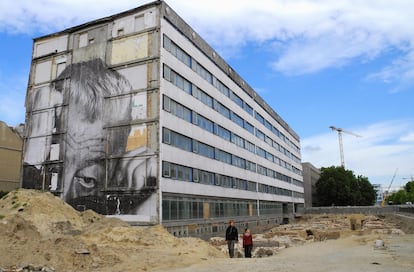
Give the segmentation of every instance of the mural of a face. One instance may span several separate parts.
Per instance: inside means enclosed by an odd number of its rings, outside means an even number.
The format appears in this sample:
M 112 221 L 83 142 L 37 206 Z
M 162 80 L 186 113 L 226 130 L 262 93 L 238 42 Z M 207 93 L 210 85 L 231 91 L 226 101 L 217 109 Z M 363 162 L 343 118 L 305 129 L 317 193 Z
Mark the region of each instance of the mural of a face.
M 103 127 L 121 122 L 128 123 L 131 118 L 131 104 L 130 99 L 119 101 L 108 97 L 130 92 L 131 88 L 127 80 L 118 73 L 106 68 L 101 60 L 97 60 L 75 64 L 67 67 L 58 78 L 63 80 L 70 75 L 70 84 L 56 84 L 56 91 L 61 92 L 67 91 L 68 104 L 65 159 L 64 185 L 63 197 L 68 200 L 90 195 L 99 195 L 107 179 L 105 164 L 105 155 L 110 147 L 112 155 L 118 155 L 124 153 L 128 135 L 129 127 L 121 128 L 115 137 L 107 138 L 108 134 Z
M 51 123 L 55 125 L 48 125 L 42 130 L 59 131 L 63 134 L 56 141 L 60 146 L 61 158 L 64 162 L 59 185 L 64 200 L 75 206 L 82 205 L 88 208 L 89 204 L 98 204 L 107 207 L 98 207 L 98 212 L 107 213 L 115 213 L 114 208 L 108 208 L 108 203 L 116 203 L 116 212 L 120 214 L 122 208 L 128 213 L 137 211 L 138 205 L 153 194 L 151 190 L 144 194 L 140 193 L 126 197 L 116 193 L 117 188 L 126 189 L 133 191 L 144 189 L 144 185 L 150 183 L 155 187 L 156 161 L 154 157 L 141 155 L 148 153 L 145 140 L 127 148 L 128 141 L 131 131 L 130 121 L 131 117 L 131 87 L 128 81 L 120 74 L 107 68 L 99 58 L 91 61 L 72 64 L 66 67 L 56 79 L 48 91 L 38 92 L 44 96 L 42 99 L 33 97 L 32 106 L 43 102 L 54 103 L 49 97 L 54 97 L 56 104 L 65 105 L 55 109 L 52 114 L 48 114 L 48 120 L 42 117 L 31 119 L 31 132 L 30 137 L 37 133 L 37 127 L 43 127 L 41 123 Z M 25 163 L 45 166 L 38 154 L 46 154 L 51 151 L 50 144 L 47 139 L 54 137 L 44 137 L 41 144 L 34 138 L 28 141 L 25 153 Z M 134 131 L 143 130 L 146 136 L 146 125 L 142 128 L 138 126 Z M 108 194 L 108 188 L 112 188 L 114 193 Z M 44 156 L 45 161 L 52 156 Z M 34 167 L 30 168 L 26 166 L 29 170 L 33 172 Z

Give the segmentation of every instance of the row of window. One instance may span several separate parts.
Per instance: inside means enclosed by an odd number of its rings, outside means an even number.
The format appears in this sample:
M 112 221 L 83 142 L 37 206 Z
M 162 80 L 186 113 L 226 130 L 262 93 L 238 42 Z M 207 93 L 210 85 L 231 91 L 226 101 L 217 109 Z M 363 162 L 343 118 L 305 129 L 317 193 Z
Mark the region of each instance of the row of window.
M 257 200 L 212 199 L 197 197 L 188 197 L 168 195 L 163 195 L 162 206 L 162 221 L 197 219 L 204 219 L 230 217 L 243 216 L 257 216 L 258 214 L 263 215 L 281 215 L 293 210 L 291 206 L 292 204 L 277 202 L 263 201 L 259 201 L 259 213 L 258 211 Z M 303 204 L 299 204 L 301 207 Z
M 291 141 L 281 132 L 275 127 L 267 120 L 262 116 L 259 113 L 255 112 L 255 118 L 261 123 L 270 131 L 275 135 L 281 139 L 282 141 L 286 143 L 291 147 L 299 154 L 300 154 L 300 148 L 297 146 Z
M 171 179 L 190 182 L 195 182 L 208 185 L 214 185 L 223 187 L 255 192 L 257 191 L 263 193 L 286 196 L 292 196 L 292 191 L 290 190 L 258 183 L 258 188 L 256 188 L 256 182 L 246 180 L 219 174 L 174 163 L 163 161 L 162 168 L 162 173 L 163 177 L 171 178 Z M 258 166 L 258 173 L 263 174 L 259 169 L 263 169 L 265 173 L 264 175 L 287 182 L 291 179 L 287 176 L 259 165 Z M 303 193 L 293 192 L 293 193 L 297 193 L 296 197 L 303 197 Z
M 251 115 L 253 115 L 253 107 L 252 107 L 244 101 L 236 94 L 232 91 L 224 84 L 205 68 L 170 39 L 168 36 L 164 35 L 163 40 L 163 47 L 169 52 L 199 75 L 201 77 L 212 85 L 222 93 Z
M 190 219 L 199 219 L 242 216 L 252 216 L 257 215 L 257 206 L 255 201 L 243 200 L 215 200 L 195 198 L 185 197 L 163 196 L 162 207 L 162 221 Z M 203 213 L 208 212 L 208 214 Z M 207 211 L 205 209 L 206 206 Z
M 192 95 L 206 105 L 215 110 L 241 127 L 247 130 L 252 134 L 254 134 L 254 126 L 232 111 L 227 107 L 215 99 L 210 96 L 199 88 L 197 87 L 188 80 L 184 78 L 165 64 L 163 67 L 163 77 L 177 87 L 189 94 Z
M 217 124 L 203 116 L 191 110 L 175 101 L 167 96 L 163 95 L 163 109 L 169 112 L 186 121 L 194 124 L 205 130 L 210 132 L 245 149 L 262 157 L 295 173 L 300 175 L 301 171 L 297 168 L 269 152 L 266 151 L 234 133 L 227 129 Z M 182 148 L 181 146 L 179 147 L 186 150 L 188 149 Z
M 256 192 L 256 183 L 251 181 L 246 180 L 219 174 L 203 170 L 176 164 L 169 162 L 163 161 L 162 165 L 162 169 L 163 177 L 170 178 L 176 180 L 191 182 L 194 182 L 202 184 L 219 186 L 227 188 L 230 188 L 248 191 Z
M 253 134 L 254 132 L 254 126 L 235 113 L 200 89 L 166 65 L 164 65 L 164 78 L 182 90 L 198 99 L 206 105 L 212 108 L 241 127 Z M 256 129 L 256 137 L 267 143 L 281 153 L 295 161 L 296 163 L 300 163 L 300 159 L 292 154 L 292 153 L 266 135 L 261 130 Z M 187 121 L 191 122 L 191 110 L 182 106 L 174 107 L 170 110 L 169 100 L 164 102 L 164 109 L 173 112 L 177 109 L 177 116 Z M 274 159 L 271 153 L 268 152 L 261 157 L 263 157 L 284 167 L 297 174 L 301 175 L 301 170 L 286 162 L 276 157 Z M 200 118 L 204 123 L 202 127 L 213 133 L 213 122 L 200 116 Z M 193 123 L 198 125 L 197 120 Z M 193 112 L 196 119 L 197 114 Z M 239 139 L 245 141 L 241 136 Z
M 251 115 L 255 114 L 255 118 L 272 132 L 283 141 L 293 148 L 299 154 L 301 149 L 291 141 L 281 132 L 262 116 L 258 113 L 253 111 L 253 108 L 244 101 L 226 86 L 219 80 L 215 77 L 192 57 L 171 40 L 168 36 L 164 35 L 163 44 L 164 48 L 173 55 L 179 60 L 190 68 L 200 76 L 212 85 L 222 93 L 228 97 L 240 107 L 242 108 Z

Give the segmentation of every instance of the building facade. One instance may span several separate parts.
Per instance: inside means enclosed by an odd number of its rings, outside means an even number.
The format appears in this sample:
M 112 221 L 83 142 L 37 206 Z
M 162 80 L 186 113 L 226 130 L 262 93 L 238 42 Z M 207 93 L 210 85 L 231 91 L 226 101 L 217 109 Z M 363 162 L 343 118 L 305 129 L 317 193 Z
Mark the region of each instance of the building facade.
M 375 191 L 376 195 L 376 201 L 375 205 L 381 205 L 384 196 L 381 184 L 372 184 L 373 187 Z
M 0 121 L 0 191 L 4 192 L 8 192 L 13 190 L 19 188 L 20 184 L 20 173 L 21 167 L 22 149 L 23 141 L 18 132 L 14 129 L 10 127 L 2 121 Z
M 312 207 L 317 206 L 318 200 L 317 201 L 316 187 L 316 183 L 320 177 L 320 170 L 310 163 L 309 162 L 305 162 L 303 163 L 302 164 L 302 169 L 304 188 L 304 192 L 305 208 L 309 208 Z
M 157 1 L 128 11 L 35 39 L 30 77 L 26 100 L 26 137 L 24 148 L 23 187 L 50 191 L 60 196 L 78 210 L 93 209 L 98 212 L 141 224 L 162 224 L 171 228 L 178 227 L 180 234 L 202 231 L 204 224 L 209 228 L 218 222 L 224 222 L 230 218 L 246 222 L 252 219 L 273 218 L 277 223 L 303 211 L 304 195 L 299 137 L 263 99 L 187 24 L 164 1 Z

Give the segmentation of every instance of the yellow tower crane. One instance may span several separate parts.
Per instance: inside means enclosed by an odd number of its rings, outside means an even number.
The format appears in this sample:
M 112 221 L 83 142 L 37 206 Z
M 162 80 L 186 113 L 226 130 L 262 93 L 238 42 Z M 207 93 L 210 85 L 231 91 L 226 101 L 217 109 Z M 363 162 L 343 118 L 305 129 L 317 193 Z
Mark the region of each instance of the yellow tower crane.
M 381 206 L 384 206 L 386 202 L 387 197 L 390 195 L 390 192 L 392 184 L 398 171 L 398 168 L 396 168 L 396 169 L 389 185 L 387 190 L 383 193 L 383 198 L 381 204 Z
M 342 137 L 342 133 L 346 133 L 357 137 L 363 137 L 359 135 L 349 131 L 345 130 L 341 128 L 337 128 L 333 126 L 328 127 L 338 132 L 339 145 L 340 151 L 341 166 L 344 168 L 345 168 L 344 155 L 343 148 Z

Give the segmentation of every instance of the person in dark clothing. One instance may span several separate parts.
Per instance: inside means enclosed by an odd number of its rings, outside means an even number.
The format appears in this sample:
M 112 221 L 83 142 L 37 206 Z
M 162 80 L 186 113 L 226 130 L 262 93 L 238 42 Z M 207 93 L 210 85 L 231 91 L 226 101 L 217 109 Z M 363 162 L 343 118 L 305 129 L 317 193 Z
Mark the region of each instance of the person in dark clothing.
M 233 258 L 234 256 L 234 248 L 235 242 L 238 242 L 238 231 L 236 227 L 235 226 L 234 220 L 230 220 L 228 228 L 226 230 L 226 239 L 228 246 L 229 254 L 230 258 Z
M 243 246 L 245 254 L 245 258 L 251 258 L 252 255 L 251 254 L 253 246 L 253 241 L 252 236 L 250 231 L 247 227 L 243 235 Z

